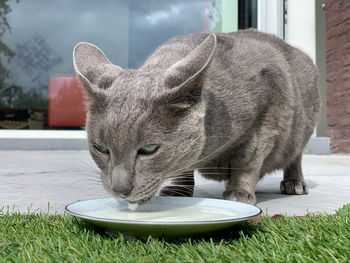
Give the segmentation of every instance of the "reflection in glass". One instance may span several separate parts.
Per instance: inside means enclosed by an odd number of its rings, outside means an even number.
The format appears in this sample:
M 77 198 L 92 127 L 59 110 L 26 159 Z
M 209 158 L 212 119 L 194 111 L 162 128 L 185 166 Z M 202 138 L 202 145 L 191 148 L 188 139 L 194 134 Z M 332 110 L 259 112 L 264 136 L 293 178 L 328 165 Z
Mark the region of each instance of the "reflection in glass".
M 74 72 L 72 61 L 72 50 L 76 43 L 83 41 L 93 43 L 100 47 L 112 62 L 124 68 L 136 68 L 142 65 L 143 61 L 152 53 L 155 48 L 170 38 L 176 35 L 200 31 L 218 31 L 227 30 L 232 31 L 238 28 L 238 0 L 174 0 L 170 1 L 150 0 L 105 0 L 101 1 L 87 0 L 74 0 L 70 1 L 62 0 L 49 1 L 45 0 L 0 0 L 0 128 L 16 127 L 20 128 L 29 127 L 57 128 L 48 125 L 55 122 L 48 122 L 44 116 L 53 116 L 55 110 L 48 114 L 48 100 L 49 92 L 48 83 L 59 75 L 73 78 Z M 74 108 L 81 108 L 81 100 L 72 100 L 79 101 L 80 105 L 72 105 L 69 110 L 64 102 L 56 107 L 61 111 L 66 111 L 70 114 L 86 114 L 81 110 L 74 113 Z M 80 96 L 74 85 L 70 87 L 65 86 L 65 90 L 58 93 L 73 96 Z M 67 125 L 81 127 L 81 123 L 73 123 L 67 121 Z M 61 99 L 53 96 L 59 104 Z M 40 121 L 39 125 L 29 125 Z M 60 127 L 65 127 L 64 122 Z

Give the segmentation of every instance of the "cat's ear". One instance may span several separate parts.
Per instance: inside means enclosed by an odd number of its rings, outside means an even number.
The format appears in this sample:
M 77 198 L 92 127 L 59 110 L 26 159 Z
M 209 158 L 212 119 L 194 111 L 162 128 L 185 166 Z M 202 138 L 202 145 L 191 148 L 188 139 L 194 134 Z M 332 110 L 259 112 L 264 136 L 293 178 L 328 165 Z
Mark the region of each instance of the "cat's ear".
M 103 93 L 103 90 L 109 88 L 111 84 L 116 77 L 122 70 L 120 67 L 113 64 L 109 61 L 101 50 L 96 46 L 92 44 L 84 42 L 79 42 L 75 47 L 73 51 L 73 60 L 74 68 L 79 78 L 82 82 L 85 89 L 87 93 L 90 97 L 94 97 L 98 94 Z
M 183 108 L 187 108 L 191 106 L 195 98 L 196 97 L 201 94 L 202 88 L 201 74 L 206 68 L 210 62 L 215 51 L 217 40 L 215 34 L 211 34 L 184 58 L 171 66 L 165 73 L 165 85 L 170 88 L 166 93 L 162 95 L 168 103 L 173 105 L 174 107 Z

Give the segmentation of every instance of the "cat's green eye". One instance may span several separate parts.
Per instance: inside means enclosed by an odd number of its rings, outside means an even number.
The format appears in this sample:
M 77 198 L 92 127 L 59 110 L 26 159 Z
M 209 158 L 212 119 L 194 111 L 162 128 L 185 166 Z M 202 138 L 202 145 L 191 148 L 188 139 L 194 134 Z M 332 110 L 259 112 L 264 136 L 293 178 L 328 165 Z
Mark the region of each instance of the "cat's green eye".
M 157 149 L 160 147 L 157 145 L 149 145 L 147 146 L 146 146 L 138 150 L 138 154 L 152 154 L 157 151 Z
M 109 154 L 109 149 L 107 147 L 97 144 L 95 144 L 93 145 L 96 150 L 101 153 L 105 154 Z

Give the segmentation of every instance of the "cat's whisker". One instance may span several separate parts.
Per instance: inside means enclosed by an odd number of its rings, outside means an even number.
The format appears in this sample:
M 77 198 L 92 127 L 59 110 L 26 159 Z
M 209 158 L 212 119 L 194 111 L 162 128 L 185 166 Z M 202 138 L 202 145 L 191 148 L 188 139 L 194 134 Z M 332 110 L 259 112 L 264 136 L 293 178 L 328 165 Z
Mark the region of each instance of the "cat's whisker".
M 98 170 L 92 167 L 87 166 L 86 165 L 85 170 L 86 168 L 88 173 L 84 174 L 89 178 L 95 178 L 100 179 L 101 177 L 101 172 Z
M 179 177 L 187 178 L 191 178 L 193 174 L 193 171 L 183 171 L 185 172 L 181 172 L 176 174 L 171 173 L 161 174 L 160 178 L 161 177 L 163 179 L 170 179 L 166 177 L 170 176 L 172 178 L 181 178 Z
M 197 188 L 203 192 L 205 193 L 203 194 L 204 193 L 200 193 L 202 197 L 204 194 L 210 198 L 216 198 L 216 196 L 215 196 L 209 192 L 202 188 Z
M 76 160 L 80 167 L 81 167 L 85 170 L 90 171 L 94 171 L 98 172 L 99 171 L 94 164 L 85 160 L 87 159 L 83 159 L 79 157 L 75 156 L 71 156 L 71 159 Z
M 89 174 L 92 176 L 100 176 L 101 175 L 101 171 L 93 170 L 88 171 L 92 173 Z
M 85 174 L 87 178 L 93 178 L 100 179 L 102 174 L 101 171 L 93 170 L 89 170 L 88 173 Z
M 93 178 L 89 178 L 84 181 L 89 182 L 94 182 L 101 183 L 102 185 L 102 181 L 98 179 Z
M 101 172 L 101 171 L 93 167 L 86 166 L 85 169 L 86 167 L 87 171 L 92 172 L 92 174 L 100 174 Z
M 169 178 L 175 178 L 173 179 L 178 178 L 189 178 L 187 179 L 193 178 L 192 174 L 185 175 L 179 174 L 176 175 L 167 175 L 164 177 L 161 178 L 164 179 L 168 177 L 169 176 L 171 177 Z
M 184 186 L 178 186 L 185 189 L 183 190 L 187 190 L 195 194 L 201 195 L 201 192 L 198 191 L 198 189 L 191 187 L 193 188 Z
M 231 140 L 229 140 L 219 147 L 214 151 L 206 156 L 196 161 L 191 164 L 179 169 L 172 172 L 170 173 L 178 173 L 182 171 L 183 170 L 189 170 L 186 168 L 192 167 L 197 164 L 211 157 L 218 152 L 223 149 L 230 143 L 232 142 L 232 138 Z
M 175 187 L 180 187 L 190 191 L 194 193 L 192 194 L 199 194 L 197 195 L 202 196 L 204 195 L 203 192 L 205 192 L 205 195 L 209 197 L 211 198 L 215 198 L 215 196 L 214 196 L 204 189 L 201 188 L 196 186 L 180 185 L 175 185 Z M 178 188 L 177 190 L 172 188 L 168 188 L 167 191 L 170 193 L 178 193 L 182 195 L 182 193 Z
M 205 136 L 205 139 L 210 139 L 221 138 L 232 139 L 232 137 L 228 136 Z
M 220 171 L 214 171 L 217 173 L 213 173 L 209 171 L 208 172 L 204 170 L 242 170 L 243 168 L 225 167 L 206 167 L 204 168 L 196 168 L 186 171 L 178 173 L 178 174 L 169 173 L 162 179 L 174 179 L 181 178 L 182 175 L 184 175 L 184 177 L 190 177 L 190 175 L 195 171 L 193 170 L 198 170 L 198 173 L 201 175 L 218 174 L 222 174 L 224 173 L 220 173 Z M 225 173 L 225 174 L 229 174 L 230 173 Z M 202 173 L 201 171 L 202 169 Z M 187 174 L 189 175 L 186 175 Z
M 89 181 L 93 181 L 102 182 L 102 180 L 100 176 L 87 176 L 85 180 Z
M 167 174 L 167 175 L 162 177 L 162 179 L 176 179 L 180 180 L 182 179 L 193 180 L 192 177 L 192 173 L 194 172 L 190 172 L 187 174 L 182 173 L 176 174 Z M 217 169 L 213 168 L 212 170 L 215 170 L 212 172 L 208 169 L 210 171 L 198 171 L 199 175 L 211 175 L 209 174 L 218 175 L 222 174 L 224 175 L 228 175 L 231 173 L 228 171 L 233 170 L 237 170 L 229 168 L 227 169 L 223 168 L 222 170 L 224 171 L 215 171 Z
M 84 180 L 83 185 L 103 185 L 103 182 L 102 181 L 94 180 Z
M 233 170 L 242 170 L 243 168 L 225 167 L 204 167 L 202 168 L 197 168 L 199 171 L 200 173 L 200 170 L 213 169 L 218 169 Z
M 208 196 L 211 198 L 215 198 L 215 196 L 211 194 L 211 193 L 207 191 L 203 188 L 196 186 L 194 186 L 194 190 L 193 188 L 194 193 L 199 194 L 201 196 L 203 196 L 203 192 Z M 184 188 L 188 188 L 188 186 L 184 185 L 177 185 L 175 186 L 180 186 Z
M 194 180 L 193 179 L 185 178 L 174 178 L 174 179 L 173 183 L 177 184 L 177 182 L 194 182 Z
M 100 186 L 98 187 L 103 187 L 103 184 L 101 183 L 102 184 L 98 183 L 88 183 L 90 184 L 85 184 L 84 187 L 86 189 L 91 189 L 93 187 Z M 88 188 L 89 187 L 91 188 Z
M 149 196 L 153 196 L 156 191 L 157 191 L 160 186 L 161 185 L 153 185 L 155 186 L 151 186 L 148 190 L 148 191 L 144 193 L 140 193 L 133 197 L 135 198 L 132 199 L 139 200 L 137 199 L 141 200 L 145 198 L 148 198 Z
M 179 175 L 167 175 L 161 178 L 164 180 L 175 179 L 186 178 L 191 179 L 187 177 L 182 177 Z
M 103 186 L 103 183 L 99 182 L 90 182 L 87 184 L 92 185 L 96 185 Z
M 204 173 L 199 173 L 202 175 L 229 175 L 232 173 L 228 172 L 208 172 Z
M 167 192 L 172 193 L 178 194 L 177 195 L 177 196 L 181 196 L 188 197 L 188 194 L 182 192 L 181 190 L 177 189 L 178 190 L 171 188 L 167 188 Z M 192 189 L 191 190 L 192 192 Z

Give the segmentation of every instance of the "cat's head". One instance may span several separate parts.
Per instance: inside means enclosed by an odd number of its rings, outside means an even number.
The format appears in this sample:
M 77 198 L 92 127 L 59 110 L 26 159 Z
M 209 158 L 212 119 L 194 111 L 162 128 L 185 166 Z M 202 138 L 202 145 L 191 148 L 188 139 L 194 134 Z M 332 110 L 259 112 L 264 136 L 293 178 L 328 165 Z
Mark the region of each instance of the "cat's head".
M 216 45 L 216 35 L 211 35 L 185 57 L 165 70 L 157 70 L 157 65 L 149 67 L 142 67 L 138 70 L 125 70 L 118 66 L 112 64 L 97 46 L 87 43 L 80 43 L 74 48 L 73 57 L 75 70 L 89 98 L 87 121 L 87 129 L 89 149 L 93 158 L 101 170 L 102 183 L 107 191 L 117 198 L 123 197 L 130 202 L 142 203 L 152 197 L 160 186 L 166 179 L 174 178 L 182 171 L 189 170 L 197 160 L 205 144 L 205 131 L 204 127 L 205 105 L 202 96 L 202 87 L 205 79 L 202 75 L 211 59 Z

